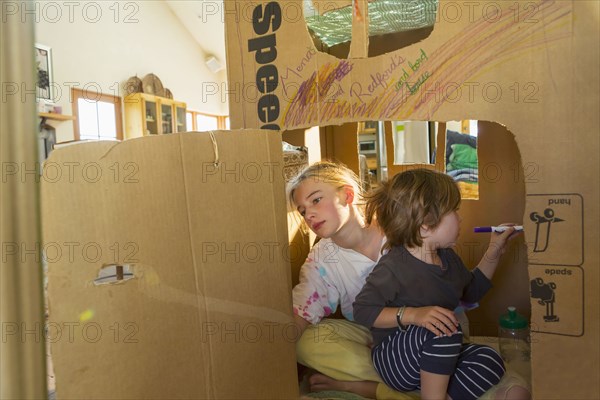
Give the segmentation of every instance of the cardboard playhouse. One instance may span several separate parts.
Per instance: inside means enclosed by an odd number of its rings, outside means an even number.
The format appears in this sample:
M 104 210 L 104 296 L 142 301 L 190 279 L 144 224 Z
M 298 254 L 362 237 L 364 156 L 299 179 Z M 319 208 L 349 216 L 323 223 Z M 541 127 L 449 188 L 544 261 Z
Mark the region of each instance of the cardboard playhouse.
M 45 163 L 42 183 L 44 251 L 48 265 L 49 319 L 46 336 L 50 347 L 56 380 L 56 399 L 269 399 L 298 397 L 294 344 L 297 333 L 291 317 L 291 290 L 282 156 L 281 135 L 272 131 L 246 130 L 240 131 L 164 135 L 116 142 L 82 143 L 55 150 Z
M 74 399 L 91 398 L 298 399 L 291 303 L 291 264 L 301 264 L 302 258 L 288 242 L 280 129 L 285 139 L 304 141 L 304 129 L 320 127 L 320 152 L 358 169 L 356 125 L 365 121 L 422 121 L 479 120 L 480 199 L 462 202 L 461 256 L 471 267 L 484 250 L 484 238 L 465 231 L 465 227 L 510 221 L 523 223 L 526 234 L 506 252 L 494 280 L 495 288 L 469 317 L 473 334 L 493 335 L 499 315 L 507 305 L 516 305 L 532 319 L 532 385 L 534 398 L 600 399 L 598 198 L 599 158 L 598 2 L 592 1 L 472 2 L 438 1 L 434 26 L 415 40 L 396 39 L 397 49 L 375 38 L 367 39 L 367 8 L 378 0 L 352 2 L 352 44 L 346 55 L 327 54 L 311 39 L 303 14 L 303 0 L 251 1 L 224 0 L 222 9 L 226 24 L 231 132 L 170 134 L 115 143 L 78 144 L 54 151 L 44 165 L 42 188 L 44 250 L 48 266 L 50 319 L 46 334 L 54 364 L 57 398 Z M 319 13 L 349 6 L 349 0 L 311 2 Z M 390 174 L 413 166 L 394 166 Z
M 535 399 L 567 398 L 588 399 L 600 398 L 598 202 L 599 194 L 599 102 L 598 27 L 599 3 L 595 1 L 438 1 L 433 29 L 407 44 L 397 35 L 398 48 L 389 48 L 375 37 L 368 41 L 368 8 L 378 1 L 312 1 L 318 16 L 351 4 L 352 40 L 349 51 L 340 56 L 313 41 L 303 14 L 306 2 L 294 0 L 244 2 L 224 1 L 226 25 L 231 128 L 260 128 L 294 132 L 317 126 L 321 129 L 321 153 L 357 167 L 356 123 L 367 121 L 445 121 L 471 119 L 479 120 L 479 199 L 462 202 L 463 232 L 460 245 L 481 255 L 487 240 L 464 231 L 471 227 L 513 221 L 525 225 L 525 234 L 504 257 L 494 279 L 495 287 L 470 318 L 473 328 L 488 336 L 497 330 L 498 316 L 512 303 L 530 317 L 532 333 L 532 391 Z M 477 257 L 462 253 L 468 265 L 475 266 Z

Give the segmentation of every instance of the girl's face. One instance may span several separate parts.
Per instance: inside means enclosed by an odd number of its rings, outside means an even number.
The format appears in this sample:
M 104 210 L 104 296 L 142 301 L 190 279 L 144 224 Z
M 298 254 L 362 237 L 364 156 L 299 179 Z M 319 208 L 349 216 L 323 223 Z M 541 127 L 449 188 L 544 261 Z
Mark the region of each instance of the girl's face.
M 443 216 L 439 225 L 435 228 L 429 230 L 429 234 L 423 239 L 434 248 L 448 248 L 454 246 L 459 236 L 461 219 L 456 209 L 455 210 Z
M 337 188 L 331 184 L 310 178 L 302 182 L 294 192 L 293 199 L 299 213 L 304 219 L 312 231 L 322 238 L 329 238 L 335 235 L 349 219 L 352 199 L 347 190 Z

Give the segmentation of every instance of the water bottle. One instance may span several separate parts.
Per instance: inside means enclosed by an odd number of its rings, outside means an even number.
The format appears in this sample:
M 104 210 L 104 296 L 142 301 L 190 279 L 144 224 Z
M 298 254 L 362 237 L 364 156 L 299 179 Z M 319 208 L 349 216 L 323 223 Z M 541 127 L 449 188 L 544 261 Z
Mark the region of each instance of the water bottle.
M 513 370 L 521 374 L 525 378 L 530 376 L 530 357 L 531 353 L 530 344 L 530 334 L 528 320 L 523 316 L 518 314 L 515 307 L 510 306 L 507 313 L 500 316 L 499 323 L 499 346 L 501 355 L 508 368 Z

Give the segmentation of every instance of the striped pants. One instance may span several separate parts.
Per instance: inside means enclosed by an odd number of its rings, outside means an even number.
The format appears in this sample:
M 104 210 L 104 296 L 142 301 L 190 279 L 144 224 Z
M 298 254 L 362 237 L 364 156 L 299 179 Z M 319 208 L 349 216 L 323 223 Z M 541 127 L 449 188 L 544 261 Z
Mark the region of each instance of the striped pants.
M 372 357 L 375 369 L 387 385 L 399 391 L 411 391 L 420 388 L 420 370 L 432 373 L 450 376 L 447 394 L 454 400 L 463 400 L 476 399 L 483 395 L 487 390 L 498 383 L 504 374 L 505 370 L 502 359 L 495 350 L 487 346 L 462 343 L 462 330 L 451 336 L 436 336 L 426 328 L 410 325 L 406 332 L 398 331 L 387 338 L 377 346 L 372 349 Z

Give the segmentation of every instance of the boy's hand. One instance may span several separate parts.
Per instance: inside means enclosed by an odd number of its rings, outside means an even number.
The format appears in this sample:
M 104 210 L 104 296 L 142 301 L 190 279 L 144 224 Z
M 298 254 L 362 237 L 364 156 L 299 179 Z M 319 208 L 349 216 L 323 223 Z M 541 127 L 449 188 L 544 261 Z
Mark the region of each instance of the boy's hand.
M 506 251 L 508 242 L 521 234 L 521 231 L 517 231 L 513 228 L 514 224 L 503 224 L 501 225 L 511 227 L 502 233 L 492 232 L 490 236 L 490 243 L 483 257 L 477 267 L 489 280 L 491 280 L 499 263 L 500 258 Z
M 437 306 L 430 306 L 424 307 L 406 309 L 405 314 L 406 325 L 415 325 L 423 327 L 429 330 L 437 336 L 446 335 L 450 335 L 456 332 L 459 323 L 453 311 Z
M 496 260 L 505 253 L 507 248 L 507 244 L 516 237 L 520 235 L 523 231 L 517 231 L 512 227 L 516 224 L 510 223 L 506 223 L 499 226 L 509 226 L 510 228 L 501 233 L 492 232 L 490 236 L 490 243 L 487 252 L 486 256 Z

